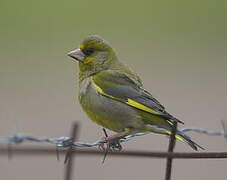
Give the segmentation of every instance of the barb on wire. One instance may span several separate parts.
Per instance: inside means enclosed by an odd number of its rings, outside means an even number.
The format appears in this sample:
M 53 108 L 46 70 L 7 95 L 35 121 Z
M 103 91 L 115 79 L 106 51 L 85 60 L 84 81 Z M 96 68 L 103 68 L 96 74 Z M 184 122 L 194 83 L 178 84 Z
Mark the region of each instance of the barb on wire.
M 79 141 L 73 142 L 71 138 L 69 137 L 64 137 L 66 136 L 56 138 L 40 137 L 36 137 L 31 135 L 21 134 L 16 134 L 16 135 L 4 138 L 0 138 L 0 144 L 19 144 L 27 141 L 36 142 L 44 142 L 56 145 L 56 147 L 68 147 L 72 146 L 81 147 L 92 147 L 107 143 L 105 140 L 99 140 L 92 143 L 82 142 Z M 222 123 L 224 131 L 216 131 L 208 130 L 200 128 L 188 128 L 180 129 L 181 131 L 186 132 L 195 132 L 212 136 L 222 136 L 226 138 L 227 140 L 227 128 L 225 123 L 223 121 Z M 127 136 L 119 140 L 120 143 L 126 142 L 134 138 L 134 137 L 141 136 L 148 134 L 149 133 L 143 132 L 145 133 L 138 133 L 130 135 Z
M 102 162 L 103 165 L 104 163 L 108 153 L 108 148 L 106 148 L 105 151 L 104 156 Z M 103 130 L 105 137 L 108 137 L 108 135 L 104 127 Z

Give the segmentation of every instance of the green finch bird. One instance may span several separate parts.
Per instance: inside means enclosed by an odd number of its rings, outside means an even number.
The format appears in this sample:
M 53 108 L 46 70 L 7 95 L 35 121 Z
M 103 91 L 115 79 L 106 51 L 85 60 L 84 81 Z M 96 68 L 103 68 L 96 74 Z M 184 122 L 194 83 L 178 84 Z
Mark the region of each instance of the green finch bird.
M 172 131 L 174 121 L 181 122 L 166 111 L 163 105 L 160 104 L 149 92 L 144 89 L 140 78 L 119 60 L 115 52 L 108 42 L 97 35 L 90 35 L 83 40 L 79 48 L 68 53 L 68 55 L 79 62 L 79 67 L 80 71 L 79 76 L 79 101 L 83 109 L 92 121 L 110 130 L 117 132 L 118 133 L 105 139 L 108 141 L 112 141 L 139 132 L 152 132 L 167 135 L 171 135 L 171 129 Z M 200 146 L 194 142 L 189 137 L 179 130 L 176 130 L 176 137 L 177 139 L 190 145 L 195 151 Z

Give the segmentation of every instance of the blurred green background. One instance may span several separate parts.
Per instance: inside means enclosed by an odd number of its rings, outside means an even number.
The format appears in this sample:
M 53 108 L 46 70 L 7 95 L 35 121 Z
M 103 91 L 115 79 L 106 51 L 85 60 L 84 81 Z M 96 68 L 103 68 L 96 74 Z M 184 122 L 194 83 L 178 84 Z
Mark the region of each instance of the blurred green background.
M 147 90 L 149 91 L 166 106 L 168 111 L 185 122 L 185 127 L 199 127 L 216 130 L 221 130 L 220 119 L 226 119 L 227 95 L 227 20 L 227 1 L 221 0 L 213 1 L 209 0 L 173 1 L 162 0 L 142 1 L 105 1 L 85 1 L 67 0 L 63 1 L 41 0 L 37 1 L 27 0 L 13 1 L 0 0 L 0 136 L 7 136 L 20 132 L 27 133 L 38 136 L 47 136 L 51 137 L 68 136 L 72 122 L 76 120 L 80 122 L 80 141 L 94 141 L 102 136 L 101 128 L 90 122 L 78 104 L 77 97 L 78 85 L 77 87 L 78 69 L 77 64 L 72 62 L 65 54 L 75 48 L 84 37 L 89 34 L 98 34 L 110 42 L 117 52 L 119 58 L 135 70 L 141 77 Z M 107 157 L 107 161 L 102 166 L 100 157 L 77 157 L 75 173 L 75 179 L 107 179 L 111 180 L 120 179 L 164 179 L 165 161 L 157 159 L 119 158 Z M 36 180 L 45 179 L 62 180 L 64 166 L 63 161 L 57 162 L 56 157 L 24 157 L 15 155 L 12 160 L 8 161 L 7 157 L 0 156 L 1 178 L 7 180 L 30 179 Z M 175 160 L 174 165 L 173 179 L 203 179 L 210 180 L 218 177 L 220 179 L 226 177 L 226 168 L 227 162 L 223 160 Z M 167 149 L 168 139 L 159 135 L 147 135 L 124 144 L 124 149 L 135 149 L 164 151 Z M 210 137 L 203 135 L 190 133 L 193 139 L 209 151 L 226 151 L 227 143 L 222 137 Z M 177 143 L 176 151 L 192 151 L 189 147 L 181 143 Z

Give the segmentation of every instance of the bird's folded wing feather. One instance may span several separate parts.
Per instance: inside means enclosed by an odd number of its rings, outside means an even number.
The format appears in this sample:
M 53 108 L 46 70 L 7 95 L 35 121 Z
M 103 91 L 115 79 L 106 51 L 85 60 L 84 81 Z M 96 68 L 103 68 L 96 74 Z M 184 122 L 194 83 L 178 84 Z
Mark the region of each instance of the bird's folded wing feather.
M 167 112 L 166 112 L 164 107 L 148 92 L 141 87 L 139 82 L 131 76 L 124 73 L 118 71 L 109 70 L 98 73 L 92 77 L 92 83 L 96 90 L 102 95 L 124 103 L 137 109 L 165 118 L 166 120 L 170 122 L 175 121 L 181 122 L 172 116 Z

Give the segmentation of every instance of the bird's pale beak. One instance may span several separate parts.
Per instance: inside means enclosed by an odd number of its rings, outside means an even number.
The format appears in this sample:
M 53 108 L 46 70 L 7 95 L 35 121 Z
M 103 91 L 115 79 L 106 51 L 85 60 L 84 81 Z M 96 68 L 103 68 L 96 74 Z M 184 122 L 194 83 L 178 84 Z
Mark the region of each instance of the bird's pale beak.
M 85 55 L 79 48 L 77 49 L 76 49 L 72 51 L 70 51 L 67 55 L 78 61 L 83 61 L 85 57 Z

